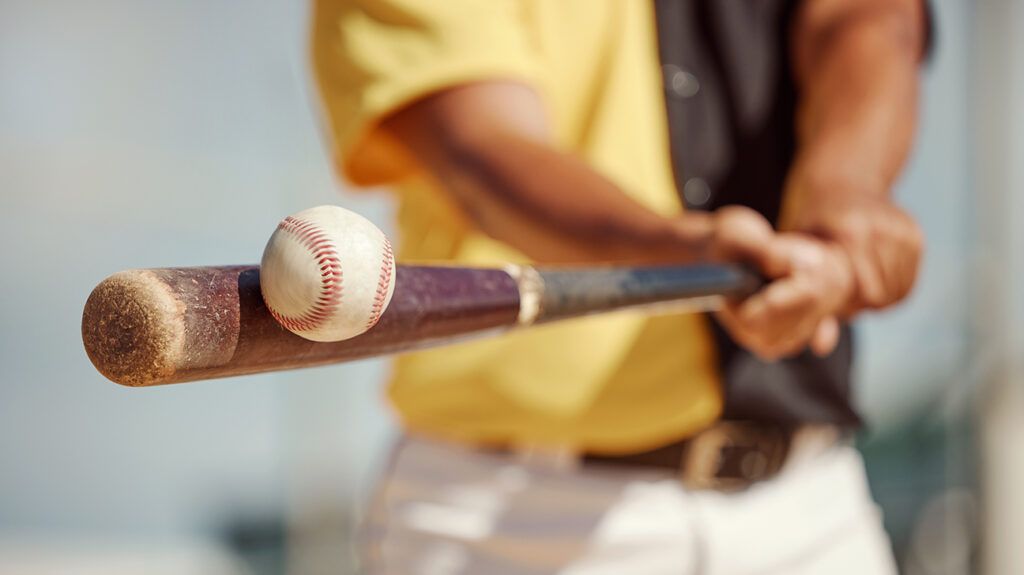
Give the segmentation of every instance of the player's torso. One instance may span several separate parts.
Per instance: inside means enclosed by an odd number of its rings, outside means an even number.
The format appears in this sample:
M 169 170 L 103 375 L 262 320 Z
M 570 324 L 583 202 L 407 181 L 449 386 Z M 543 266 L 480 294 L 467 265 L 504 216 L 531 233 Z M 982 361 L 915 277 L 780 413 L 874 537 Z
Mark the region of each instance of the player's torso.
M 639 315 L 617 314 L 512 334 L 500 339 L 406 356 L 399 360 L 390 393 L 406 423 L 413 428 L 474 441 L 503 440 L 575 443 L 597 450 L 625 450 L 640 444 L 662 441 L 706 423 L 717 415 L 720 403 L 711 347 L 701 318 L 692 315 L 653 322 Z M 652 2 L 640 0 L 522 0 L 521 18 L 536 54 L 538 77 L 536 87 L 544 100 L 558 147 L 580 156 L 648 208 L 669 215 L 681 210 L 672 175 Z M 403 192 L 399 215 L 402 238 L 400 250 L 403 259 L 457 261 L 464 264 L 492 264 L 525 259 L 520 253 L 477 232 L 442 193 L 426 181 L 410 181 Z

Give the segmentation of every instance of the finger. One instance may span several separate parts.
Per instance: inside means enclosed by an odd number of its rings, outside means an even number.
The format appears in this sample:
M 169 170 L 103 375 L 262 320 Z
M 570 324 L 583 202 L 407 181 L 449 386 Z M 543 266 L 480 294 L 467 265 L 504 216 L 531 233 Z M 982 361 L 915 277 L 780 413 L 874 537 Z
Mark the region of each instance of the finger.
M 758 329 L 753 329 L 746 325 L 739 319 L 737 306 L 725 306 L 716 312 L 716 318 L 735 342 L 765 361 L 773 361 L 779 358 L 781 354 L 775 341 Z
M 905 229 L 902 245 L 899 272 L 899 279 L 897 295 L 897 299 L 902 300 L 911 292 L 919 274 L 924 248 L 924 239 L 921 228 L 907 215 L 908 224 Z
M 789 261 L 789 266 L 792 273 L 802 272 L 819 273 L 825 264 L 826 252 L 821 242 L 798 234 L 780 234 L 776 241 L 776 249 L 784 252 Z
M 765 344 L 767 352 L 777 357 L 788 357 L 797 355 L 814 343 L 814 339 L 817 334 L 817 326 L 823 321 L 814 316 L 805 318 L 797 325 L 777 335 Z
M 715 316 L 717 320 L 725 329 L 733 340 L 744 348 L 749 350 L 759 356 L 762 356 L 762 346 L 759 340 L 753 332 L 749 330 L 738 320 L 736 306 L 727 304 L 715 312 Z
M 743 325 L 764 331 L 784 332 L 790 330 L 799 323 L 802 317 L 812 313 L 819 305 L 815 287 L 811 281 L 804 277 L 793 277 L 774 281 L 752 296 L 738 305 L 737 318 Z
M 782 277 L 790 272 L 790 261 L 785 251 L 774 243 L 775 234 L 770 225 L 761 215 L 747 208 L 731 207 L 720 210 L 718 214 L 717 247 L 719 257 L 728 261 L 737 261 L 752 264 L 763 274 L 770 278 Z
M 862 241 L 854 246 L 846 245 L 847 251 L 854 276 L 855 293 L 853 307 L 860 309 L 877 309 L 883 306 L 886 300 L 885 282 L 882 272 L 880 260 L 881 256 L 872 242 Z
M 836 314 L 839 307 L 849 299 L 853 281 L 848 258 L 838 245 L 833 246 L 796 234 L 779 234 L 773 242 L 790 260 L 791 276 L 776 280 L 746 300 L 730 307 L 725 314 L 729 329 L 737 334 L 737 341 L 763 357 L 775 358 L 799 353 L 814 341 L 819 326 L 825 318 Z M 823 348 L 830 345 L 826 338 L 817 343 Z
M 884 238 L 884 247 L 881 253 L 887 292 L 887 305 L 898 302 L 909 294 L 917 278 L 923 245 L 923 235 L 920 228 L 910 215 L 893 205 L 889 213 L 889 221 L 885 229 L 889 231 L 889 236 Z
M 825 314 L 813 287 L 807 280 L 787 279 L 776 281 L 749 300 L 739 304 L 729 312 L 732 325 L 747 336 L 747 341 L 754 343 L 762 355 L 782 356 L 798 352 L 807 346 L 817 325 Z
M 923 240 L 918 226 L 910 216 L 896 206 L 891 206 L 886 210 L 880 213 L 871 226 L 860 235 L 858 241 L 851 248 L 858 265 L 858 303 L 862 308 L 881 309 L 897 302 L 907 295 L 916 277 L 918 260 Z
M 832 353 L 838 344 L 840 337 L 840 328 L 839 323 L 836 317 L 830 316 L 822 320 L 818 325 L 811 340 L 810 347 L 813 353 L 820 357 L 824 357 Z
M 916 273 L 916 265 L 912 264 L 914 248 L 907 234 L 899 231 L 891 231 L 873 243 L 873 249 L 872 253 L 878 276 L 883 287 L 883 295 L 881 300 L 870 302 L 875 309 L 887 307 L 897 302 L 905 296 L 913 282 L 913 278 Z M 892 230 L 901 229 L 894 225 Z M 894 220 L 893 224 L 899 223 Z
M 707 249 L 712 246 L 715 229 L 715 225 L 711 213 L 698 211 L 687 211 L 679 217 L 671 221 L 671 230 L 679 240 L 699 247 L 695 250 L 702 256 L 707 258 Z
M 729 333 L 733 340 L 765 361 L 774 361 L 797 354 L 807 347 L 811 336 L 811 330 L 814 324 L 810 322 L 810 327 L 800 326 L 789 330 L 776 333 L 771 333 L 747 326 L 738 317 L 736 307 L 720 309 L 716 314 L 716 318 Z

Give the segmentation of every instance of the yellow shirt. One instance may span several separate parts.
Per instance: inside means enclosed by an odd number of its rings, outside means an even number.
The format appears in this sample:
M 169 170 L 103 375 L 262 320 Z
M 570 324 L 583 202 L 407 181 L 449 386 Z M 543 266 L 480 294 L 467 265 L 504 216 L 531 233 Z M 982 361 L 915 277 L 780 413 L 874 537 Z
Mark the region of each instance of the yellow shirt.
M 652 2 L 638 0 L 315 0 L 312 55 L 340 170 L 356 185 L 392 184 L 399 196 L 399 259 L 441 261 L 462 265 L 487 265 L 526 260 L 521 253 L 480 233 L 441 190 L 434 188 L 376 125 L 392 112 L 425 95 L 452 86 L 486 80 L 517 80 L 535 87 L 545 103 L 558 147 L 576 153 L 639 202 L 662 214 L 677 214 L 682 208 L 672 179 Z M 720 412 L 721 400 L 712 344 L 703 318 L 694 314 L 649 318 L 634 312 L 623 312 L 538 327 L 495 338 L 406 355 L 397 359 L 388 393 L 405 424 L 413 430 L 469 442 L 558 444 L 607 453 L 641 449 L 682 437 L 710 423 Z

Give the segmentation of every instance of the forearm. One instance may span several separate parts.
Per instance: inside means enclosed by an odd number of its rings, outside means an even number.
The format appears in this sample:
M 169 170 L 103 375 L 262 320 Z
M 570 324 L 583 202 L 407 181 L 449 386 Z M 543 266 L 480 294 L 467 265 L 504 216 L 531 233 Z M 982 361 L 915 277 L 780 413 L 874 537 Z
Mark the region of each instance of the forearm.
M 626 263 L 685 261 L 701 258 L 710 234 L 709 217 L 703 213 L 668 217 L 655 213 L 629 197 L 623 190 L 575 156 L 557 150 L 550 142 L 542 107 L 534 93 L 520 85 L 477 85 L 456 89 L 420 102 L 390 119 L 386 128 L 405 146 L 426 175 L 434 179 L 483 233 L 516 247 L 535 260 L 551 263 L 617 262 Z
M 519 248 L 536 260 L 593 262 L 598 261 L 684 261 L 698 259 L 709 230 L 700 215 L 670 218 L 655 213 L 634 201 L 615 185 L 574 156 L 559 152 L 544 144 L 513 136 L 494 138 L 491 145 L 474 147 L 451 153 L 448 160 L 436 163 L 437 173 L 485 233 Z
M 815 2 L 808 2 L 798 22 L 793 54 L 800 93 L 797 125 L 799 144 L 797 161 L 810 173 L 808 177 L 821 179 L 820 185 L 808 186 L 815 189 L 837 188 L 861 190 L 865 193 L 888 193 L 908 156 L 916 126 L 918 99 L 918 69 L 924 34 L 920 5 L 915 1 L 905 2 L 900 0 L 874 1 L 868 0 L 828 17 L 815 12 Z
M 794 61 L 801 98 L 798 111 L 798 148 L 796 160 L 787 178 L 780 228 L 813 235 L 839 246 L 853 272 L 854 282 L 843 314 L 848 316 L 864 309 L 875 309 L 894 304 L 906 296 L 914 284 L 923 247 L 923 233 L 910 216 L 890 200 L 891 189 L 909 153 L 916 125 L 918 90 L 918 65 L 923 46 L 924 29 L 921 0 L 805 0 L 794 40 Z

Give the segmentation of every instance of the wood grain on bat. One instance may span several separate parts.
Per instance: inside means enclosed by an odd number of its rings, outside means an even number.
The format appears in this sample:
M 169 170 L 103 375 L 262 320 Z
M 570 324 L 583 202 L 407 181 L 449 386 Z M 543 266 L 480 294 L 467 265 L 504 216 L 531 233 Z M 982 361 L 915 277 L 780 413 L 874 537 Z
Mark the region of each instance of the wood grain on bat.
M 393 301 L 372 330 L 349 340 L 325 343 L 313 342 L 288 332 L 275 321 L 264 304 L 259 287 L 259 269 L 255 266 L 180 268 L 125 271 L 110 276 L 96 287 L 86 303 L 82 323 L 83 342 L 90 358 L 101 374 L 118 383 L 131 386 L 147 386 L 320 365 L 433 345 L 467 334 L 515 325 L 520 299 L 514 279 L 502 270 L 408 266 L 399 266 Z

